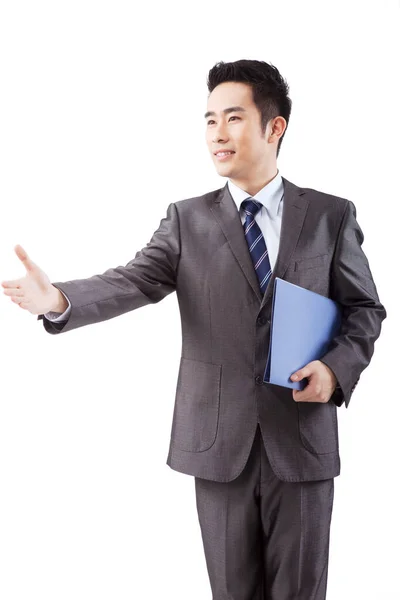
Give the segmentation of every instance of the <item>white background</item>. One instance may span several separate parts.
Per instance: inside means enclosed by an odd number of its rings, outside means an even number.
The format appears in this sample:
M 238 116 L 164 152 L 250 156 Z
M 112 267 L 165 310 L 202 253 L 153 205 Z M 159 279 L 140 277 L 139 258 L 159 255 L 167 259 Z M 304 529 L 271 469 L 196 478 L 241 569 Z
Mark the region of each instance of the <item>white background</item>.
M 217 176 L 205 143 L 206 77 L 217 60 L 260 59 L 276 65 L 289 83 L 294 108 L 278 162 L 281 174 L 296 184 L 352 199 L 365 237 L 364 246 L 381 300 L 388 312 L 371 364 L 363 374 L 347 409 L 338 409 L 342 474 L 335 481 L 327 600 L 399 600 L 399 468 L 398 301 L 399 215 L 399 2 L 202 2 L 197 5 L 171 2 L 142 5 L 120 1 L 20 2 L 2 1 L 0 13 L 0 211 L 0 281 L 21 277 L 26 272 L 13 251 L 20 243 L 54 282 L 84 278 L 127 262 L 149 241 L 170 203 L 222 187 L 227 181 Z M 166 466 L 181 341 L 180 320 L 176 295 L 114 319 L 57 336 L 48 335 L 38 319 L 1 294 L 0 495 L 0 599 L 5 600 L 114 600 L 167 598 L 205 600 L 211 597 L 195 503 L 194 478 L 176 472 Z

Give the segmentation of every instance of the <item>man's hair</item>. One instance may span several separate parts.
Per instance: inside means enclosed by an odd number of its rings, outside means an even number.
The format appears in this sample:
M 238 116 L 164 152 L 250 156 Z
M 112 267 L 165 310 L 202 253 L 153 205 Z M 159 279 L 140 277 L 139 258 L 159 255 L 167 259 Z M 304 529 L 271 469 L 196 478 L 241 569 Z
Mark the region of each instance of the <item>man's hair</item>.
M 265 133 L 268 122 L 278 116 L 282 116 L 289 124 L 292 102 L 289 96 L 289 86 L 276 67 L 263 61 L 243 59 L 233 62 L 218 62 L 209 71 L 207 82 L 209 94 L 220 84 L 230 81 L 246 83 L 252 87 L 253 100 L 261 116 L 261 133 Z M 279 140 L 277 148 L 277 157 L 283 140 L 286 129 Z

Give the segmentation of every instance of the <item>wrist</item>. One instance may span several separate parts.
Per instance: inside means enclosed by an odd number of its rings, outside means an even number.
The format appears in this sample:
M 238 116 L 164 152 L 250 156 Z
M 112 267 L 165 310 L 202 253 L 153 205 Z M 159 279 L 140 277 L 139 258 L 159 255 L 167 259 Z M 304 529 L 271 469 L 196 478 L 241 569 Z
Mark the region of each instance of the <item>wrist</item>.
M 61 314 L 62 313 L 66 310 L 68 306 L 68 302 L 64 295 L 63 295 L 59 289 L 54 286 L 53 285 L 54 291 L 54 299 L 52 303 L 52 307 L 49 312 L 56 312 Z

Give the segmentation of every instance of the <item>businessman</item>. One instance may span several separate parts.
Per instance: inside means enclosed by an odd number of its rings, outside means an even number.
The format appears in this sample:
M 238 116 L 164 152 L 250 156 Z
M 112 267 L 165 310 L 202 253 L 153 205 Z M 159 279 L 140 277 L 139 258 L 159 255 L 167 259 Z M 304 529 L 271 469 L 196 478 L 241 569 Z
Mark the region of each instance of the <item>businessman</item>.
M 369 364 L 387 312 L 380 301 L 362 245 L 363 237 L 352 201 L 313 189 L 300 187 L 281 176 L 276 162 L 292 111 L 288 85 L 274 65 L 254 60 L 242 60 L 231 63 L 218 63 L 208 72 L 208 94 L 205 124 L 207 146 L 218 174 L 228 179 L 224 187 L 199 196 L 171 203 L 149 243 L 129 263 L 85 279 L 51 283 L 45 273 L 34 263 L 20 245 L 14 249 L 26 268 L 26 277 L 1 283 L 10 299 L 42 320 L 46 331 L 55 335 L 115 317 L 150 303 L 156 303 L 176 291 L 182 323 L 182 347 L 167 464 L 175 470 L 194 476 L 198 516 L 213 600 L 321 600 L 326 598 L 330 528 L 334 491 L 334 478 L 340 474 L 337 407 L 347 407 L 362 372 Z M 268 353 L 273 284 L 276 276 L 335 300 L 343 307 L 342 327 L 325 354 L 292 374 L 293 379 L 307 378 L 308 384 L 302 392 L 262 382 Z

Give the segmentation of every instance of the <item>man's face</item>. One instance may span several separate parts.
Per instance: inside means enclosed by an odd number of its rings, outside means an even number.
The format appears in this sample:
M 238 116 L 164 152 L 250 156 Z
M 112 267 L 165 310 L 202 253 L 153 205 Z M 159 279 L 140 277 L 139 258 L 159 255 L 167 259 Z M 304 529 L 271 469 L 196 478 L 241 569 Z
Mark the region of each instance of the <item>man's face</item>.
M 260 179 L 268 170 L 276 164 L 276 143 L 268 143 L 271 131 L 271 121 L 269 122 L 264 136 L 261 132 L 261 116 L 253 101 L 251 87 L 245 83 L 233 82 L 226 82 L 217 86 L 210 95 L 207 102 L 206 125 L 206 142 L 219 176 L 227 177 L 242 187 L 246 182 Z M 219 150 L 231 150 L 235 153 L 221 158 L 214 154 Z M 228 109 L 233 107 L 238 107 L 233 111 L 224 113 L 224 109 Z M 210 111 L 215 114 L 207 115 Z

